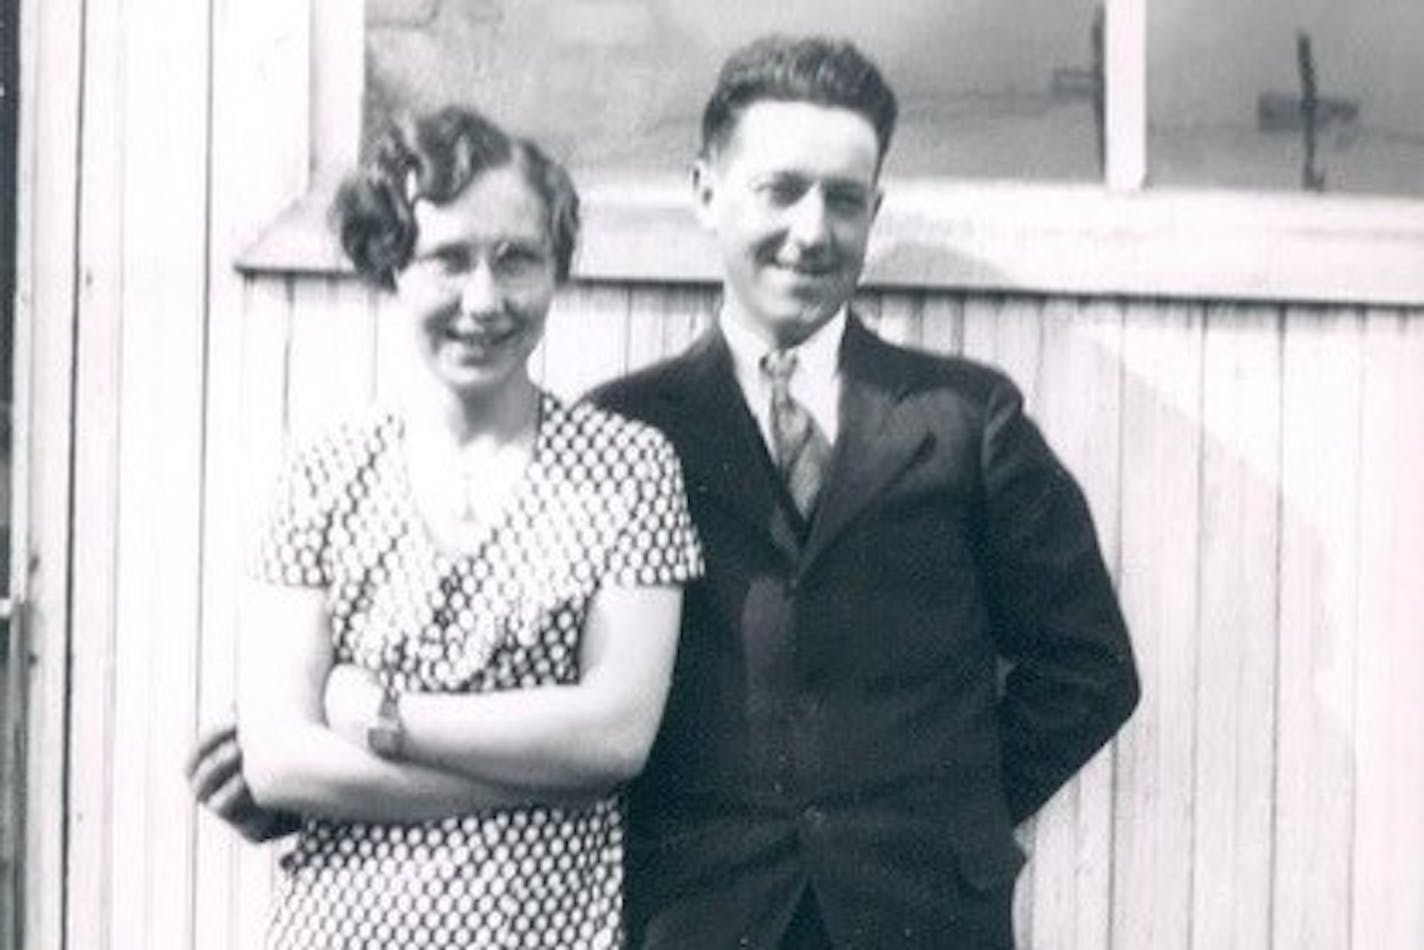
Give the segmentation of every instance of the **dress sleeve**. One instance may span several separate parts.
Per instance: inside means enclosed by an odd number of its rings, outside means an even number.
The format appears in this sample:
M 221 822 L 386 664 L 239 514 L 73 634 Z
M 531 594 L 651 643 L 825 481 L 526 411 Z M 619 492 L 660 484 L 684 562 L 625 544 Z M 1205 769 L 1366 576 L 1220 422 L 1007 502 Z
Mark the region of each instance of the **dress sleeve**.
M 701 576 L 704 570 L 701 549 L 689 512 L 680 463 L 670 443 L 661 434 L 652 433 L 649 438 L 637 440 L 630 449 L 636 454 L 631 467 L 633 506 L 613 548 L 604 577 L 604 583 L 621 586 L 647 586 L 681 584 Z
M 325 555 L 331 507 L 327 501 L 331 493 L 329 466 L 321 444 L 314 444 L 290 453 L 280 474 L 267 517 L 259 535 L 253 572 L 257 579 L 276 584 L 315 587 L 327 586 L 329 579 Z

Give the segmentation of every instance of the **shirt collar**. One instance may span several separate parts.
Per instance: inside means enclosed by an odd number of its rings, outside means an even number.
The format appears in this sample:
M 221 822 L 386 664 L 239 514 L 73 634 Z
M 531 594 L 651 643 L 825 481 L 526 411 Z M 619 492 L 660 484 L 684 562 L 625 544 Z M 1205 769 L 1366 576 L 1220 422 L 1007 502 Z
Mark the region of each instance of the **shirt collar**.
M 838 312 L 810 336 L 792 349 L 798 355 L 797 374 L 803 378 L 832 380 L 839 372 L 839 354 L 847 322 L 847 308 L 843 305 Z M 719 318 L 719 324 L 732 356 L 735 373 L 744 385 L 758 386 L 762 380 L 760 368 L 762 357 L 775 348 L 746 325 L 724 310 Z

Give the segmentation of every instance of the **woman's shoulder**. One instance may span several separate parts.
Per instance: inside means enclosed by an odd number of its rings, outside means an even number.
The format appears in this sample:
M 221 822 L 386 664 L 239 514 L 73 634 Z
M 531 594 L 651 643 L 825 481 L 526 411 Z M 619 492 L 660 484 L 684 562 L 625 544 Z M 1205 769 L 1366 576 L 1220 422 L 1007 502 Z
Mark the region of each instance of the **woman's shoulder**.
M 288 467 L 304 470 L 316 481 L 341 483 L 348 480 L 396 445 L 403 430 L 403 423 L 399 413 L 389 406 L 373 405 L 354 411 L 343 417 L 303 432 L 292 434 L 288 450 Z
M 566 402 L 551 396 L 554 401 L 557 414 L 562 417 L 565 433 L 597 452 L 645 454 L 660 452 L 670 444 L 661 431 L 649 424 L 583 399 L 573 402 Z

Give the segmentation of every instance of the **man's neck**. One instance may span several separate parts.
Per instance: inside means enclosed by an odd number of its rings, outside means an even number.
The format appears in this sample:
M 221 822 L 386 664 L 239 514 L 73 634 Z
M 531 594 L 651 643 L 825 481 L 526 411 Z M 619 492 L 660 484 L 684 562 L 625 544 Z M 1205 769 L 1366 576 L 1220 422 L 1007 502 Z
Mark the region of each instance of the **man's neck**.
M 787 349 L 801 346 L 821 332 L 839 316 L 846 311 L 846 303 L 811 322 L 785 322 L 772 325 L 749 315 L 725 297 L 719 319 L 725 323 L 732 322 L 746 335 L 754 337 L 768 349 Z

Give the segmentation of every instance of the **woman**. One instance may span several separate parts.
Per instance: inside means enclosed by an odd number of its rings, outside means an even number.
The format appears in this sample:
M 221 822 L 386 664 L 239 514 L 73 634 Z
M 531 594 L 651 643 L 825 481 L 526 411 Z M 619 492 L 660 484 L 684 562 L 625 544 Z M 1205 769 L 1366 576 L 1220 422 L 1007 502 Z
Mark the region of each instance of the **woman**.
M 577 230 L 577 198 L 566 174 L 529 142 L 512 139 L 473 111 L 445 110 L 385 138 L 363 174 L 344 188 L 335 207 L 343 246 L 361 273 L 395 289 L 419 370 L 397 403 L 334 430 L 296 454 L 288 469 L 248 603 L 237 712 L 246 780 L 258 805 L 303 816 L 303 828 L 285 859 L 268 941 L 272 947 L 612 947 L 619 942 L 622 829 L 617 787 L 639 771 L 655 734 L 673 665 L 682 585 L 702 569 L 674 453 L 656 431 L 585 405 L 569 407 L 531 382 L 528 367 L 559 282 L 567 278 Z

